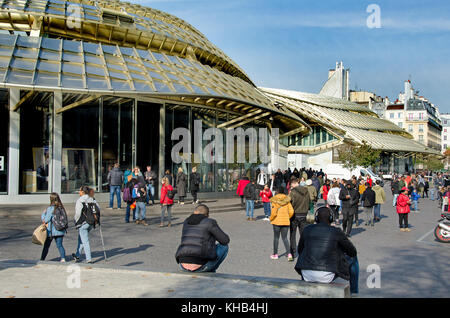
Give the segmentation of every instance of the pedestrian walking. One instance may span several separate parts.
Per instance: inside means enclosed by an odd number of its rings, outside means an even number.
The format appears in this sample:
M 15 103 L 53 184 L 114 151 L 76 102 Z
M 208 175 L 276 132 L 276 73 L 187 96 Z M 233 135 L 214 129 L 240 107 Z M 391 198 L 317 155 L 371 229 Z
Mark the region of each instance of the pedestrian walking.
M 146 204 L 149 204 L 150 200 L 152 201 L 152 205 L 154 205 L 155 189 L 155 187 L 157 183 L 157 177 L 156 173 L 152 170 L 151 166 L 147 166 L 147 170 L 145 173 L 145 179 L 147 187 Z
M 256 221 L 256 218 L 254 218 L 254 204 L 257 199 L 256 187 L 255 182 L 253 179 L 251 182 L 246 185 L 243 192 L 246 202 L 246 212 L 247 220 L 250 221 Z
M 47 228 L 47 237 L 44 243 L 43 249 L 41 255 L 41 260 L 45 260 L 49 250 L 52 241 L 55 240 L 60 256 L 60 262 L 65 262 L 65 250 L 63 246 L 63 240 L 64 236 L 67 232 L 67 214 L 58 194 L 54 192 L 50 194 L 50 206 L 42 213 L 41 218 L 42 222 Z M 63 220 L 63 225 L 61 224 L 61 220 Z
M 299 180 L 293 176 L 290 180 L 291 190 L 289 194 L 294 211 L 294 215 L 290 218 L 290 253 L 295 257 L 297 250 L 298 243 L 296 239 L 296 233 L 298 228 L 301 238 L 301 236 L 305 227 L 308 225 L 307 220 L 307 215 L 309 210 L 310 204 L 310 197 L 309 192 L 307 188 L 299 185 Z
M 80 259 L 82 252 L 84 251 L 86 258 L 86 263 L 92 263 L 91 251 L 90 247 L 89 236 L 89 232 L 92 230 L 93 226 L 87 222 L 87 218 L 86 211 L 92 207 L 93 207 L 100 212 L 100 207 L 96 201 L 93 197 L 89 196 L 90 188 L 86 186 L 82 186 L 79 190 L 79 197 L 76 203 L 75 208 L 75 214 L 74 218 L 75 222 L 75 226 L 78 231 L 78 243 L 76 253 L 71 254 L 77 263 Z
M 374 208 L 374 220 L 378 223 L 381 219 L 381 205 L 385 203 L 386 201 L 386 197 L 385 192 L 383 188 L 380 184 L 381 184 L 380 180 L 375 180 L 375 185 L 372 189 L 375 193 L 376 194 L 376 198 Z
M 363 203 L 363 208 L 365 215 L 365 226 L 370 226 L 368 225 L 374 226 L 374 209 L 373 209 L 376 203 L 376 195 L 375 191 L 371 188 L 369 183 L 367 181 L 365 185 L 366 189 L 362 195 L 361 200 Z
M 250 180 L 245 176 L 244 176 L 239 180 L 238 185 L 236 192 L 236 194 L 240 196 L 242 209 L 243 208 L 245 207 L 244 198 L 244 190 L 246 186 L 250 183 Z
M 197 167 L 193 167 L 192 170 L 192 172 L 189 179 L 190 187 L 191 194 L 193 198 L 193 204 L 198 203 L 199 203 L 198 199 L 197 198 L 197 192 L 198 194 L 201 179 L 200 175 L 197 171 Z
M 135 201 L 136 206 L 134 214 L 135 222 L 135 224 L 140 224 L 148 227 L 148 223 L 146 223 L 146 201 L 147 193 L 146 186 L 145 182 L 139 182 L 139 181 L 134 185 L 132 196 Z
M 162 182 L 161 194 L 160 198 L 161 210 L 161 221 L 159 227 L 164 227 L 165 210 L 166 212 L 167 210 L 168 218 L 168 227 L 171 227 L 171 212 L 174 201 L 173 199 L 175 195 L 174 190 L 170 183 L 168 178 L 167 177 L 163 177 Z
M 270 220 L 273 227 L 274 236 L 273 243 L 273 253 L 270 257 L 275 260 L 279 258 L 278 253 L 279 238 L 281 233 L 282 239 L 285 247 L 287 256 L 289 261 L 293 261 L 293 256 L 290 251 L 290 247 L 289 242 L 287 237 L 290 226 L 290 220 L 294 214 L 294 210 L 290 202 L 291 198 L 280 191 L 277 195 L 271 198 L 270 201 L 272 204 L 272 209 L 270 217 Z
M 415 212 L 419 211 L 418 208 L 418 201 L 421 196 L 420 195 L 417 191 L 417 189 L 415 189 L 412 191 L 411 198 L 413 205 L 413 211 Z
M 264 220 L 269 221 L 269 218 L 271 214 L 271 203 L 270 199 L 271 199 L 273 195 L 270 189 L 268 184 L 267 183 L 264 187 L 264 189 L 260 191 L 259 195 L 263 204 L 265 216 Z
M 124 176 L 123 172 L 118 168 L 120 167 L 119 163 L 115 163 L 113 169 L 109 171 L 107 178 L 110 190 L 110 196 L 109 209 L 113 209 L 114 194 L 115 196 L 116 194 L 118 210 L 119 209 L 121 209 L 121 191 L 122 185 L 124 181 Z
M 340 205 L 339 194 L 341 190 L 339 184 L 336 182 L 334 182 L 329 192 L 328 193 L 327 199 L 327 203 L 331 210 L 335 225 L 338 226 L 339 224 L 339 212 L 338 210 Z
M 314 213 L 314 211 L 315 205 L 317 201 L 317 193 L 316 188 L 312 185 L 312 181 L 311 179 L 307 179 L 305 183 L 307 189 L 310 197 L 309 209 L 309 213 L 315 214 Z M 302 186 L 301 183 L 300 186 Z
M 186 196 L 187 177 L 185 173 L 184 172 L 182 167 L 179 167 L 178 170 L 176 181 L 176 186 L 179 199 L 179 203 L 180 205 L 184 205 L 184 200 Z
M 408 215 L 410 212 L 410 207 L 411 201 L 409 197 L 408 196 L 408 191 L 407 187 L 403 187 L 401 190 L 401 194 L 399 196 L 397 200 L 397 204 L 396 208 L 399 218 L 399 223 L 400 231 L 405 231 L 409 232 L 410 231 L 408 223 Z
M 324 200 L 324 203 L 327 204 L 327 199 L 328 193 L 331 187 L 330 184 L 330 180 L 327 179 L 325 182 L 325 183 L 322 187 L 322 196 Z
M 136 205 L 135 203 L 135 199 L 133 199 L 132 195 L 135 184 L 136 186 L 137 180 L 133 178 L 132 177 L 131 173 L 127 178 L 127 182 L 124 188 L 123 195 L 123 199 L 126 204 L 127 204 L 125 216 L 125 222 L 129 224 L 130 218 L 130 214 L 132 213 L 133 222 L 137 221 L 135 215 L 134 210 Z
M 399 182 L 400 182 L 400 178 L 399 177 L 397 178 L 393 178 L 393 180 L 391 183 L 391 189 L 393 197 L 393 207 L 397 206 L 396 205 L 396 202 L 398 197 L 400 193 Z
M 353 187 L 352 182 L 348 180 L 344 189 L 340 191 L 339 199 L 341 200 L 342 204 L 343 224 L 342 222 L 343 230 L 348 237 L 350 237 L 351 233 L 354 215 L 357 214 L 358 207 L 359 201 L 360 196 L 358 191 Z

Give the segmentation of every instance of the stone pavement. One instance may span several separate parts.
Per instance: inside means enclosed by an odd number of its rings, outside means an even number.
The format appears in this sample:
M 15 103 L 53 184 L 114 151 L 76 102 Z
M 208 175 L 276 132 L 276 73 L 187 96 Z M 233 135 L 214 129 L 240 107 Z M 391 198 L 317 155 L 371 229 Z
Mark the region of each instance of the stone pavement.
M 450 271 L 448 267 L 450 245 L 436 242 L 432 233 L 440 214 L 437 203 L 425 198 L 419 201 L 420 212 L 410 213 L 411 232 L 400 232 L 398 228 L 398 218 L 392 205 L 392 196 L 386 184 L 385 189 L 388 202 L 382 206 L 382 220 L 373 227 L 360 226 L 353 229 L 351 240 L 357 248 L 360 267 L 360 297 L 447 297 L 450 289 Z M 182 224 L 192 208 L 192 204 L 176 208 L 172 228 L 159 228 L 160 206 L 148 207 L 147 215 L 150 227 L 133 224 L 125 224 L 123 220 L 124 210 L 105 211 L 102 226 L 108 260 L 108 265 L 131 269 L 148 270 L 167 273 L 177 273 L 178 269 L 174 256 L 180 241 Z M 258 218 L 257 222 L 246 221 L 245 212 L 239 208 L 239 199 L 222 199 L 206 203 L 217 208 L 212 208 L 211 217 L 217 220 L 224 231 L 229 234 L 231 239 L 228 257 L 219 269 L 217 273 L 289 279 L 298 280 L 300 276 L 294 271 L 294 262 L 288 262 L 284 254 L 278 261 L 271 260 L 273 233 L 270 223 L 262 220 L 263 209 L 256 210 L 255 214 Z M 10 207 L 0 206 L 0 260 L 26 261 L 39 259 L 42 247 L 31 244 L 31 233 L 39 223 L 39 215 L 44 208 L 34 206 L 16 207 L 14 211 L 26 209 L 27 213 L 10 212 Z M 104 265 L 103 254 L 98 229 L 91 231 L 91 243 L 95 265 Z M 75 251 L 77 235 L 76 230 L 71 226 L 67 235 L 63 240 L 68 255 Z M 380 269 L 380 288 L 372 288 L 366 282 L 372 273 L 366 270 Z M 56 246 L 52 245 L 47 260 L 56 262 L 59 258 Z M 66 204 L 69 214 L 73 214 L 73 205 Z M 285 253 L 280 241 L 279 254 Z
M 277 298 L 343 297 L 348 296 L 348 286 L 341 284 L 310 284 L 296 280 L 282 279 L 275 279 L 210 273 L 200 274 L 164 273 L 104 266 L 80 264 L 54 264 L 54 262 L 24 263 L 7 262 L 0 262 L 0 298 L 42 297 L 85 298 L 118 298 L 154 297 L 161 298 Z

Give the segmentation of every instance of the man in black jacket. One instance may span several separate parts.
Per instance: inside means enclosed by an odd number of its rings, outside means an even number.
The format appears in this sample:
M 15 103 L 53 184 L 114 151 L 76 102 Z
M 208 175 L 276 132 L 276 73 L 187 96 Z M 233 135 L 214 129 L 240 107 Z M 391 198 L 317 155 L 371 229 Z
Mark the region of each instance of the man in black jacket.
M 254 211 L 255 201 L 258 198 L 257 193 L 255 182 L 253 179 L 252 181 L 245 186 L 244 191 L 244 196 L 246 200 L 246 212 L 247 220 L 250 221 L 256 221 L 256 218 L 254 218 Z
M 350 281 L 350 289 L 351 293 L 358 293 L 358 285 L 359 267 L 356 248 L 345 235 L 341 229 L 331 226 L 332 212 L 330 208 L 323 207 L 317 210 L 316 221 L 318 224 L 311 225 L 305 228 L 301 237 L 298 247 L 299 257 L 295 269 L 302 277 L 304 281 L 326 283 L 330 283 L 338 277 Z
M 209 218 L 209 209 L 205 204 L 200 204 L 195 210 L 193 214 L 184 221 L 182 233 L 181 243 L 175 255 L 176 260 L 180 265 L 180 269 L 184 271 L 195 272 L 215 272 L 226 257 L 228 252 L 228 245 L 230 240 L 227 234 L 222 231 L 215 220 Z M 215 244 L 216 239 L 220 244 Z
M 343 219 L 343 230 L 349 238 L 351 236 L 350 234 L 352 229 L 353 217 L 358 211 L 358 206 L 360 195 L 358 191 L 354 189 L 351 180 L 347 180 L 345 189 L 341 189 L 339 196 L 339 200 L 341 200 Z
M 391 189 L 393 196 L 393 207 L 396 207 L 397 199 L 400 193 L 399 182 L 400 178 L 397 179 L 397 177 L 393 177 L 393 179 L 391 183 Z
M 365 185 L 366 189 L 362 195 L 361 198 L 362 203 L 363 201 L 363 208 L 365 213 L 366 219 L 365 225 L 368 226 L 370 223 L 372 227 L 373 225 L 374 227 L 374 212 L 373 208 L 375 204 L 376 200 L 376 195 L 375 193 L 370 186 L 370 182 L 366 182 Z
M 297 250 L 297 246 L 296 233 L 298 228 L 301 236 L 304 229 L 308 224 L 306 221 L 306 217 L 309 209 L 310 201 L 310 197 L 309 192 L 307 188 L 299 185 L 298 179 L 293 175 L 290 180 L 291 191 L 289 195 L 291 198 L 291 203 L 294 210 L 294 214 L 290 220 L 290 252 L 295 258 L 295 251 Z M 289 261 L 293 261 L 293 258 L 288 258 Z

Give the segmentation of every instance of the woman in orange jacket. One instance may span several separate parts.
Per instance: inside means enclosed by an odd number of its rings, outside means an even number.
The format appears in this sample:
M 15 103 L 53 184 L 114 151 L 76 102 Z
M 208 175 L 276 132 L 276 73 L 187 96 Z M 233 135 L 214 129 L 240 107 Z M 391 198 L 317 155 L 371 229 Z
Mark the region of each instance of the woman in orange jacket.
M 290 219 L 294 214 L 294 210 L 291 203 L 290 204 L 291 198 L 284 194 L 282 189 L 278 189 L 278 194 L 271 198 L 270 201 L 272 204 L 272 209 L 270 217 L 271 224 L 273 225 L 274 237 L 274 252 L 271 256 L 271 259 L 278 259 L 278 250 L 280 233 L 286 249 L 286 253 L 288 254 L 288 261 L 293 261 L 293 257 L 290 251 L 290 246 L 287 237 L 290 225 Z

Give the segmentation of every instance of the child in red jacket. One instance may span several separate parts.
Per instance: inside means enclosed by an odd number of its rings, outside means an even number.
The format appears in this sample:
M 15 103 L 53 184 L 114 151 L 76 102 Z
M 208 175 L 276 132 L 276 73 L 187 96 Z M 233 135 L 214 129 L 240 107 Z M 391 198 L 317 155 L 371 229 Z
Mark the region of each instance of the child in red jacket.
M 399 196 L 397 200 L 397 207 L 396 207 L 399 218 L 399 222 L 400 230 L 404 232 L 409 232 L 410 230 L 408 226 L 408 215 L 410 212 L 410 206 L 411 202 L 410 197 L 406 194 L 408 194 L 408 190 L 405 186 L 401 189 L 402 193 Z
M 266 183 L 263 190 L 261 190 L 259 195 L 262 199 L 263 204 L 264 208 L 265 217 L 264 220 L 269 221 L 269 218 L 271 214 L 271 206 L 270 199 L 273 195 L 269 188 L 269 187 Z

